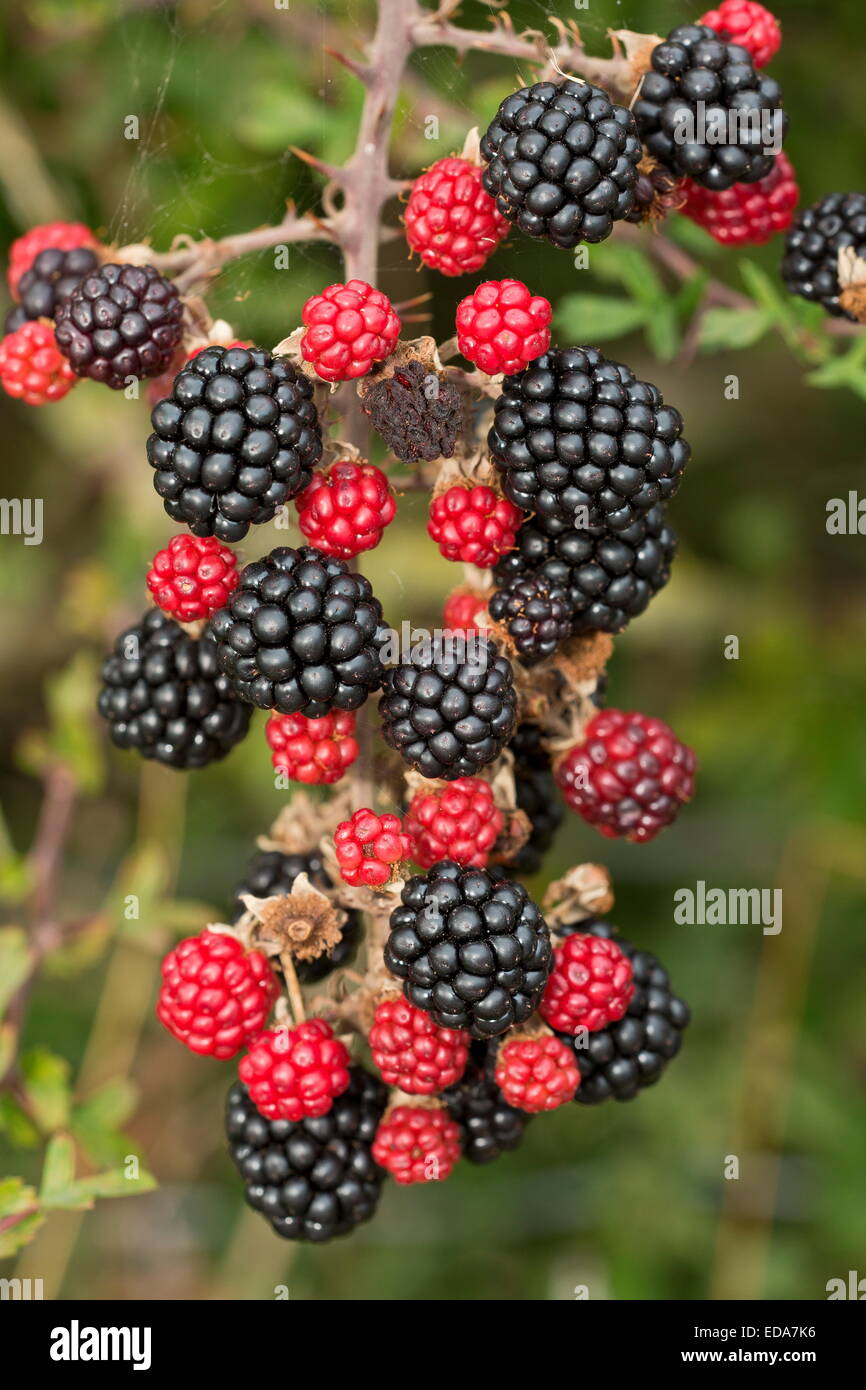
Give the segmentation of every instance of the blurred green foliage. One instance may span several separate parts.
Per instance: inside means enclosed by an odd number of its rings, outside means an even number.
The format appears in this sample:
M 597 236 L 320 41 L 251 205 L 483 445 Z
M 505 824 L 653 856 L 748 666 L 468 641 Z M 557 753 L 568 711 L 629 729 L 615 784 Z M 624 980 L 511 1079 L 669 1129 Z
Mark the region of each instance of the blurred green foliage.
M 0 1206 L 19 1235 L 33 1235 L 47 1206 L 79 1207 L 101 1193 L 130 1191 L 116 1175 L 129 1155 L 144 1155 L 160 1189 L 87 1215 L 53 1213 L 24 1254 L 23 1270 L 76 1297 L 268 1298 L 284 1282 L 294 1298 L 569 1299 L 585 1284 L 592 1298 L 824 1297 L 825 1281 L 859 1265 L 866 1240 L 865 1134 L 856 1117 L 864 1079 L 862 927 L 866 898 L 863 537 L 826 534 L 826 502 L 861 486 L 864 339 L 832 363 L 803 363 L 768 325 L 779 311 L 816 330 L 817 318 L 777 294 L 778 245 L 739 258 L 688 227 L 679 230 L 706 272 L 749 290 L 757 308 L 706 316 L 699 355 L 684 367 L 679 342 L 699 286 L 674 287 L 615 241 L 592 251 L 589 271 L 576 272 L 570 256 L 513 236 L 489 272 L 523 278 L 554 301 L 560 334 L 605 342 L 682 409 L 695 456 L 672 512 L 682 543 L 671 586 L 616 644 L 609 699 L 665 717 L 700 753 L 699 795 L 674 828 L 645 848 L 605 842 L 571 817 L 535 890 L 583 858 L 607 862 L 618 889 L 614 918 L 630 938 L 659 953 L 695 1014 L 684 1050 L 660 1086 L 630 1106 L 568 1109 L 532 1123 L 521 1151 L 486 1170 L 461 1170 L 442 1188 L 386 1192 L 378 1218 L 348 1242 L 313 1250 L 283 1246 L 255 1214 L 242 1214 L 238 1184 L 223 1151 L 220 1108 L 231 1069 L 188 1058 L 151 1018 L 159 953 L 172 938 L 222 914 L 256 840 L 285 799 L 273 786 L 261 723 L 225 764 L 184 779 L 110 751 L 90 712 L 98 655 L 145 603 L 143 572 L 169 531 L 143 455 L 148 410 L 85 383 L 56 408 L 34 411 L 0 400 L 6 450 L 4 494 L 46 498 L 43 546 L 0 539 L 2 890 L 15 916 L 30 883 L 24 857 L 39 813 L 39 773 L 63 759 L 81 787 L 62 879 L 62 911 L 87 924 L 40 976 L 23 1037 L 29 1112 L 7 1096 L 0 1111 L 0 1167 L 24 1177 L 0 1185 Z M 119 5 L 110 0 L 11 0 L 0 32 L 0 238 L 5 245 L 29 224 L 59 215 L 80 217 L 117 242 L 239 231 L 278 218 L 287 197 L 313 207 L 317 179 L 285 150 L 293 142 L 338 162 L 350 151 L 360 102 L 357 84 L 326 54 L 369 33 L 370 0 L 341 3 Z M 861 0 L 787 0 L 778 72 L 792 117 L 788 147 L 807 201 L 862 179 L 863 109 L 855 51 L 863 37 Z M 409 174 L 455 148 L 525 73 L 494 57 L 429 50 L 415 57 L 395 124 L 394 169 Z M 339 275 L 331 249 L 297 247 L 279 278 L 268 252 L 230 266 L 210 294 L 211 311 L 257 342 L 277 342 L 296 324 L 304 297 Z M 425 498 L 411 497 L 366 567 L 392 621 L 434 622 L 457 575 L 423 539 Z M 775 938 L 753 927 L 676 927 L 672 892 L 699 879 L 716 886 L 785 886 L 785 927 Z M 681 0 L 595 0 L 574 15 L 599 53 L 607 26 L 663 32 L 695 15 Z M 398 300 L 432 288 L 432 332 L 448 337 L 463 284 L 419 273 L 397 239 L 383 250 L 383 285 Z M 29 969 L 21 935 L 0 935 L 0 975 L 9 993 Z M 510 7 L 516 26 L 545 24 L 545 6 L 521 0 Z M 461 22 L 484 28 L 484 6 L 467 2 Z M 724 1182 L 725 1155 L 740 1155 L 740 1181 Z M 139 115 L 140 140 L 124 140 L 124 119 Z M 274 544 L 267 533 L 249 538 L 248 556 Z M 439 140 L 425 139 L 427 116 L 439 116 Z M 730 634 L 739 637 L 739 659 L 722 656 Z M 729 374 L 739 375 L 739 399 L 725 398 Z

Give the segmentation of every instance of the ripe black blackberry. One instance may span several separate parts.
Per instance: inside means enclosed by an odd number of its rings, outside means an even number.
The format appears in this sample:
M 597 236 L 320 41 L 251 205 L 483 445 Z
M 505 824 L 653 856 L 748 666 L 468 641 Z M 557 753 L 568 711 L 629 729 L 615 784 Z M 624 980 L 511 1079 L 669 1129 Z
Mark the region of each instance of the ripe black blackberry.
M 335 1099 L 331 1110 L 324 1116 L 296 1122 L 267 1120 L 255 1108 L 244 1085 L 236 1082 L 227 1093 L 226 1126 L 230 1154 L 243 1179 L 247 1203 L 267 1217 L 276 1233 L 284 1238 L 321 1243 L 348 1233 L 375 1213 L 385 1172 L 372 1159 L 371 1148 L 388 1093 L 381 1081 L 357 1065 L 352 1067 L 349 1088 Z
M 755 69 L 747 49 L 724 41 L 707 25 L 694 24 L 678 26 L 651 53 L 651 70 L 645 74 L 633 110 L 641 140 L 649 154 L 671 169 L 718 193 L 737 183 L 752 183 L 765 177 L 772 171 L 774 154 L 780 148 L 788 123 L 778 82 Z
M 782 277 L 789 290 L 807 300 L 819 302 L 830 315 L 861 321 L 852 313 L 848 313 L 839 301 L 841 287 L 838 278 L 838 253 L 842 248 L 851 247 L 859 258 L 866 258 L 866 193 L 832 193 L 800 212 L 794 220 L 785 237 L 785 252 L 781 268 Z
M 544 854 L 550 849 L 557 831 L 564 818 L 565 810 L 552 773 L 550 757 L 541 741 L 541 732 L 536 724 L 521 723 L 508 745 L 514 756 L 514 772 L 517 807 L 527 815 L 532 826 L 529 838 L 507 865 L 509 872 L 532 875 L 540 869 Z
M 244 880 L 235 888 L 232 921 L 237 922 L 246 910 L 241 899 L 242 895 L 251 895 L 260 898 L 290 894 L 299 873 L 305 873 L 313 886 L 322 889 L 331 888 L 333 884 L 324 867 L 322 856 L 315 850 L 305 854 L 273 850 L 256 852 L 247 866 Z M 340 939 L 331 951 L 308 961 L 295 960 L 294 965 L 299 981 L 304 984 L 316 983 L 336 969 L 347 965 L 354 955 L 360 940 L 361 922 L 356 910 L 349 910 Z
M 603 89 L 585 82 L 568 79 L 560 82 L 540 82 L 506 97 L 481 141 L 481 154 L 487 164 L 483 177 L 484 188 L 494 197 L 500 213 L 530 236 L 547 239 L 559 247 L 570 248 L 583 241 L 597 244 L 611 234 L 614 221 L 625 217 L 632 207 L 638 166 L 642 152 L 632 112 L 614 103 Z
M 106 263 L 84 277 L 57 307 L 55 335 L 60 349 L 78 376 L 91 378 L 115 389 L 125 389 L 131 380 L 158 376 L 169 367 L 182 336 L 183 306 L 175 286 L 152 266 Z
M 579 932 L 615 939 L 632 962 L 635 994 L 625 1016 L 618 1022 L 588 1035 L 585 1047 L 578 1045 L 581 1039 L 557 1033 L 561 1040 L 572 1048 L 581 1074 L 581 1081 L 574 1099 L 575 1103 L 594 1104 L 610 1098 L 622 1101 L 634 1099 L 640 1090 L 657 1082 L 668 1063 L 680 1050 L 683 1031 L 690 1019 L 689 1007 L 672 993 L 668 975 L 655 956 L 620 938 L 616 928 L 602 919 L 591 918 L 557 930 L 564 937 Z
M 505 378 L 502 394 L 496 399 L 488 443 L 507 496 L 521 509 L 535 513 L 534 524 L 550 536 L 598 525 L 620 533 L 659 502 L 674 496 L 691 451 L 681 435 L 683 420 L 676 408 L 666 405 L 657 387 L 638 380 L 628 366 L 608 361 L 597 349 L 572 347 L 550 350 L 520 373 Z
M 251 711 L 236 697 L 227 678 L 219 671 L 215 641 L 207 628 L 199 639 L 191 638 L 176 621 L 154 608 L 136 625 L 121 633 L 102 667 L 103 686 L 98 697 L 99 713 L 108 721 L 113 742 L 123 749 L 135 748 L 144 758 L 154 759 L 179 769 L 201 768 L 223 757 L 247 734 Z
M 244 538 L 250 526 L 272 520 L 278 507 L 308 485 L 322 450 L 321 432 L 311 382 L 287 360 L 275 358 L 263 350 L 213 346 L 196 355 L 175 377 L 170 395 L 155 406 L 151 417 L 154 430 L 147 442 L 148 459 L 155 471 L 154 485 L 171 519 L 187 524 L 195 536 L 214 536 L 232 543 Z
M 543 573 L 523 573 L 507 578 L 492 594 L 488 606 L 490 617 L 503 626 L 514 646 L 520 661 L 527 667 L 551 655 L 571 633 L 573 617 L 567 588 Z
M 463 418 L 461 395 L 456 386 L 417 359 L 400 366 L 392 375 L 370 379 L 362 398 L 362 407 L 374 427 L 396 457 L 405 462 L 429 461 L 452 456 Z
M 259 707 L 318 718 L 334 710 L 356 710 L 381 683 L 383 671 L 379 652 L 385 636 L 380 605 L 365 577 L 350 572 L 343 561 L 326 555 L 309 545 L 300 548 L 280 547 L 245 567 L 227 604 L 215 614 L 210 625 L 218 641 L 219 662 L 240 698 Z
M 460 1126 L 463 1157 L 475 1164 L 487 1164 L 516 1148 L 521 1141 L 526 1127 L 532 1117 L 529 1113 L 510 1106 L 505 1100 L 499 1088 L 485 1070 L 484 1065 L 471 1062 L 460 1081 L 444 1092 L 442 1097 L 452 1118 Z
M 565 590 L 575 632 L 596 631 L 621 632 L 630 620 L 645 611 L 652 597 L 667 584 L 677 547 L 677 535 L 667 523 L 665 505 L 657 504 L 623 531 L 610 532 L 602 528 L 568 531 L 551 538 L 530 521 L 518 532 L 516 548 L 501 559 L 493 570 L 498 586 L 526 575 L 542 576 Z
M 515 727 L 517 702 L 511 665 L 491 640 L 477 634 L 455 645 L 454 654 L 440 654 L 433 644 L 415 646 L 406 661 L 386 671 L 379 705 L 383 739 L 425 777 L 451 780 L 475 774 L 498 756 Z
M 18 282 L 17 291 L 20 302 L 6 315 L 5 332 L 10 333 L 21 327 L 25 322 L 41 318 L 54 319 L 58 305 L 68 297 L 84 277 L 96 269 L 99 260 L 90 247 L 80 247 L 69 250 L 50 248 L 39 253 L 28 270 L 23 273 Z
M 466 1029 L 476 1038 L 494 1037 L 526 1019 L 534 1010 L 545 987 L 552 960 L 549 932 L 540 911 L 521 885 L 479 869 L 465 868 L 445 859 L 424 874 L 411 877 L 403 887 L 401 905 L 392 912 L 384 956 L 387 970 L 404 981 L 404 994 L 411 1003 L 429 1013 L 438 1027 Z

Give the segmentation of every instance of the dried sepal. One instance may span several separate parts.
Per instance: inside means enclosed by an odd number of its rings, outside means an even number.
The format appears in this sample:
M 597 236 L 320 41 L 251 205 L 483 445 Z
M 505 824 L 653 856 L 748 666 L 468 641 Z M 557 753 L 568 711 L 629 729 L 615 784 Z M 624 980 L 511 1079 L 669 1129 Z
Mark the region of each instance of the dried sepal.
M 592 862 L 571 867 L 563 878 L 552 882 L 548 887 L 542 899 L 542 910 L 549 927 L 556 932 L 559 925 L 571 925 L 580 920 L 609 912 L 615 903 L 609 871 L 603 866 Z
M 853 246 L 846 246 L 839 249 L 837 260 L 837 276 L 840 287 L 839 304 L 843 311 L 861 323 L 866 322 L 866 259 L 859 257 Z
M 295 878 L 291 893 L 262 898 L 244 894 L 241 899 L 247 912 L 257 920 L 252 934 L 256 945 L 268 955 L 289 955 L 300 961 L 309 961 L 329 952 L 338 944 L 348 913 L 333 900 L 332 896 L 311 884 L 305 872 Z

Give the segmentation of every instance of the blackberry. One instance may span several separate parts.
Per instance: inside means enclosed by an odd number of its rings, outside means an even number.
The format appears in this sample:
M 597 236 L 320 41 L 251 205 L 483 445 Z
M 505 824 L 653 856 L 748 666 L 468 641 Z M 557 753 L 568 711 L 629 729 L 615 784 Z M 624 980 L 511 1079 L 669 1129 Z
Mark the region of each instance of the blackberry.
M 552 655 L 558 645 L 568 637 L 572 629 L 572 613 L 566 587 L 543 573 L 517 574 L 495 590 L 488 604 L 490 617 L 505 628 L 522 663 L 528 666 Z
M 147 457 L 154 470 L 154 485 L 171 519 L 188 525 L 193 534 L 235 542 L 247 535 L 250 525 L 272 521 L 278 507 L 308 486 L 322 450 L 321 432 L 311 382 L 287 360 L 275 358 L 262 349 L 213 346 L 197 354 L 175 377 L 170 394 L 155 406 L 151 417 L 154 430 L 147 442 Z
M 113 742 L 123 749 L 135 748 L 142 756 L 181 769 L 201 768 L 223 757 L 247 734 L 251 712 L 236 697 L 226 677 L 219 672 L 215 640 L 207 629 L 198 640 L 189 636 L 175 620 L 153 608 L 138 623 L 121 634 L 102 668 L 103 685 L 98 698 L 99 713 L 108 721 Z
M 497 563 L 494 572 L 497 585 L 512 583 L 527 575 L 542 577 L 565 590 L 575 632 L 596 631 L 621 632 L 630 620 L 645 611 L 652 597 L 667 584 L 677 547 L 677 536 L 667 523 L 664 504 L 657 504 L 623 531 L 610 532 L 602 528 L 568 531 L 551 538 L 532 523 L 525 524 L 518 533 L 516 548 Z
M 182 336 L 183 306 L 176 287 L 152 266 L 107 263 L 85 276 L 56 308 L 56 342 L 78 376 L 91 378 L 115 389 L 124 389 L 131 379 L 157 377 L 169 367 Z
M 417 1007 L 425 1010 L 439 1027 L 465 1029 L 478 1038 L 494 1037 L 526 1019 L 534 1010 L 545 987 L 553 959 L 547 924 L 522 885 L 475 868 L 465 869 L 445 859 L 424 874 L 409 878 L 402 889 L 402 904 L 392 912 L 384 956 L 387 969 L 404 982 L 404 996 Z
M 247 867 L 244 880 L 235 888 L 232 921 L 237 922 L 246 910 L 241 900 L 241 895 L 251 895 L 260 898 L 289 895 L 300 872 L 306 873 L 311 885 L 326 890 L 334 885 L 325 869 L 321 855 L 315 850 L 305 854 L 274 851 L 259 851 L 252 857 Z M 355 953 L 360 940 L 361 926 L 359 915 L 355 910 L 349 910 L 339 942 L 327 953 L 308 961 L 295 960 L 294 965 L 299 981 L 304 984 L 315 983 L 349 962 Z
M 516 92 L 504 100 L 481 141 L 481 154 L 487 164 L 483 177 L 484 188 L 495 198 L 499 212 L 530 236 L 549 239 L 556 247 L 571 248 L 581 241 L 598 243 L 610 235 L 614 221 L 625 217 L 633 206 L 638 164 L 642 153 L 634 118 L 629 110 L 612 102 L 606 92 L 591 84 L 568 79 L 561 82 L 540 82 Z
M 30 268 L 19 277 L 17 291 L 20 302 L 11 309 L 5 320 L 5 333 L 14 332 L 28 321 L 42 318 L 54 319 L 59 304 L 66 300 L 83 278 L 93 272 L 99 263 L 92 248 L 82 246 L 71 250 L 50 248 L 42 251 L 35 258 Z
M 838 253 L 843 247 L 852 247 L 858 257 L 866 258 L 866 193 L 832 193 L 798 214 L 786 236 L 781 271 L 787 289 L 805 299 L 820 303 L 829 314 L 859 322 L 855 315 L 846 311 L 839 302 Z
M 362 398 L 362 407 L 375 429 L 397 458 L 404 462 L 429 461 L 452 456 L 463 417 L 461 397 L 458 388 L 416 359 L 398 368 L 393 375 L 369 382 Z
M 265 1119 L 254 1106 L 243 1083 L 235 1083 L 228 1092 L 225 1125 L 230 1154 L 243 1179 L 247 1203 L 269 1220 L 276 1233 L 284 1238 L 321 1243 L 349 1232 L 375 1214 L 385 1173 L 373 1160 L 371 1147 L 388 1095 L 382 1082 L 359 1066 L 352 1066 L 350 1086 L 334 1100 L 331 1110 L 325 1115 L 296 1122 Z
M 693 24 L 676 27 L 651 53 L 651 70 L 645 74 L 633 110 L 640 136 L 648 153 L 680 175 L 688 176 L 705 188 L 719 193 L 737 183 L 753 183 L 768 176 L 773 167 L 773 150 L 779 150 L 788 125 L 778 82 L 757 71 L 747 49 L 720 39 L 708 25 Z
M 483 1068 L 471 1065 L 459 1082 L 444 1092 L 442 1097 L 451 1116 L 460 1127 L 463 1157 L 475 1164 L 486 1164 L 494 1161 L 505 1153 L 514 1150 L 520 1143 L 531 1115 L 508 1104 L 494 1081 L 484 1073 Z
M 528 816 L 532 826 L 529 838 L 507 865 L 509 871 L 521 874 L 534 874 L 540 869 L 544 854 L 550 849 L 557 831 L 565 816 L 565 811 L 552 773 L 550 757 L 542 743 L 539 726 L 529 723 L 519 725 L 509 745 L 514 757 L 514 772 L 517 807 Z
M 259 707 L 316 719 L 334 710 L 356 710 L 383 681 L 380 648 L 385 636 L 380 605 L 365 577 L 351 572 L 343 561 L 327 556 L 310 545 L 299 548 L 280 547 L 245 567 L 227 604 L 215 614 L 210 625 L 218 641 L 219 662 L 240 698 Z
M 439 778 L 449 781 L 475 774 L 498 756 L 515 727 L 517 702 L 511 664 L 488 638 L 475 634 L 464 642 L 455 640 L 454 655 L 437 653 L 434 644 L 416 646 L 404 662 L 386 671 L 379 707 L 384 741 L 401 754 L 405 762 L 428 778 Z
M 579 528 L 600 526 L 622 532 L 658 502 L 674 496 L 690 454 L 689 444 L 681 437 L 682 418 L 677 410 L 665 404 L 657 387 L 638 380 L 627 366 L 609 361 L 595 348 L 552 349 L 523 371 L 504 380 L 502 394 L 496 399 L 488 443 L 495 463 L 502 474 L 505 493 L 522 510 L 535 513 L 534 525 L 552 537 Z
M 689 1007 L 672 993 L 668 975 L 655 956 L 620 938 L 616 928 L 602 919 L 592 918 L 558 929 L 562 937 L 578 932 L 615 939 L 632 964 L 635 993 L 626 1014 L 621 1020 L 587 1036 L 585 1047 L 578 1045 L 582 1039 L 558 1033 L 558 1037 L 572 1048 L 581 1074 L 581 1080 L 574 1103 L 595 1104 L 610 1098 L 622 1101 L 634 1099 L 641 1089 L 657 1082 L 667 1064 L 680 1050 L 683 1031 L 690 1019 Z

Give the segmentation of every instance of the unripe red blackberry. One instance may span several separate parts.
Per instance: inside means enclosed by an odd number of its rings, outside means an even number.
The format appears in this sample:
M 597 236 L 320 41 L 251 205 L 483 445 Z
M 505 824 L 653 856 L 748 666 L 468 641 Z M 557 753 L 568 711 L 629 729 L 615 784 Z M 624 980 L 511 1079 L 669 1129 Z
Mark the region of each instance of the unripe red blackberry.
M 445 559 L 473 564 L 481 568 L 489 568 L 503 555 L 514 547 L 523 516 L 519 508 L 487 486 L 465 486 L 456 483 L 431 501 L 427 530 Z
M 26 322 L 14 332 L 8 333 L 0 341 L 0 383 L 8 395 L 29 405 L 40 406 L 62 399 L 77 382 L 77 378 L 58 349 L 53 329 L 49 323 L 41 322 Z
M 799 191 L 793 167 L 784 152 L 780 151 L 769 174 L 757 183 L 749 184 L 735 183 L 730 189 L 720 192 L 712 192 L 685 178 L 682 186 L 686 199 L 680 210 L 686 216 L 703 228 L 721 245 L 761 245 L 790 226 L 799 198 Z
M 59 347 L 78 376 L 91 378 L 117 390 L 125 389 L 131 380 L 159 376 L 171 362 L 182 335 L 183 306 L 175 286 L 152 266 L 140 266 L 105 263 L 84 277 L 56 309 L 56 336 Z
M 485 601 L 479 594 L 468 588 L 458 588 L 451 593 L 446 600 L 443 609 L 443 626 L 446 631 L 462 634 L 467 637 L 480 631 L 477 620 L 485 610 Z
M 400 1184 L 445 1180 L 461 1156 L 459 1128 L 445 1109 L 419 1105 L 397 1105 L 380 1122 L 372 1148 L 373 1157 Z
M 270 1120 L 282 1119 L 295 1122 L 327 1115 L 335 1100 L 350 1084 L 349 1055 L 343 1043 L 334 1038 L 331 1026 L 321 1018 L 314 1018 L 290 1028 L 282 1027 L 260 1033 L 251 1043 L 238 1068 L 239 1078 L 247 1087 L 251 1099 L 260 1113 Z
M 649 841 L 674 820 L 682 805 L 692 798 L 696 760 L 693 750 L 680 742 L 665 722 L 640 714 L 606 708 L 587 724 L 582 741 L 569 751 L 557 766 L 557 781 L 569 806 L 608 838 L 624 837 L 639 844 Z
M 353 886 L 382 886 L 394 876 L 398 866 L 412 857 L 412 842 L 399 817 L 390 813 L 377 815 L 367 807 L 356 811 L 348 821 L 339 824 L 334 834 L 334 846 L 341 873 L 345 881 Z
M 332 382 L 356 379 L 367 374 L 375 362 L 383 361 L 393 352 L 399 338 L 400 321 L 388 297 L 362 280 L 353 279 L 344 284 L 337 282 L 306 301 L 302 311 L 302 320 L 307 329 L 301 340 L 300 349 L 305 361 L 310 362 L 320 379 Z
M 457 306 L 456 317 L 458 350 L 471 362 L 489 375 L 513 374 L 547 351 L 550 344 L 551 305 L 544 296 L 534 295 L 520 280 L 508 280 L 483 282 Z
M 485 867 L 504 823 L 503 813 L 496 806 L 490 784 L 479 778 L 467 777 L 449 783 L 444 787 L 418 790 L 411 799 L 405 821 L 405 828 L 413 843 L 412 858 L 426 870 L 444 858 L 468 866 Z
M 257 950 L 246 950 L 238 939 L 228 934 L 206 930 L 196 936 L 185 939 L 172 949 L 162 962 L 162 982 L 156 1012 L 164 1026 L 193 1052 L 223 1060 L 233 1057 L 262 1031 L 279 991 L 277 981 L 265 956 Z
M 634 994 L 631 962 L 615 941 L 576 932 L 555 948 L 554 964 L 538 1009 L 541 1017 L 558 1032 L 574 1036 L 581 1030 L 596 1031 L 622 1018 Z
M 597 243 L 609 236 L 615 220 L 624 218 L 631 209 L 641 149 L 632 112 L 612 102 L 607 93 L 590 83 L 568 79 L 560 82 L 540 82 L 516 92 L 504 100 L 481 141 L 481 155 L 488 162 L 482 181 L 502 214 L 530 236 L 546 238 L 556 246 L 570 248 L 582 241 Z
M 552 1110 L 573 1099 L 580 1081 L 580 1075 L 574 1057 L 574 1050 L 552 1035 L 536 1037 L 506 1039 L 500 1046 L 497 1058 L 495 1079 L 506 1101 L 514 1107 L 533 1113 Z
M 426 265 L 449 277 L 478 271 L 510 230 L 508 221 L 500 214 L 493 199 L 482 186 L 482 168 L 463 158 L 453 156 L 438 160 L 413 182 L 404 214 L 407 242 Z
M 183 624 L 208 618 L 226 603 L 238 580 L 236 555 L 214 537 L 196 538 L 185 535 L 174 535 L 166 548 L 155 554 L 147 579 L 147 584 L 158 606 Z
M 781 44 L 781 32 L 779 22 L 770 10 L 755 0 L 723 0 L 717 8 L 706 13 L 698 20 L 698 24 L 708 26 L 723 39 L 745 48 L 751 57 L 756 68 L 763 68 L 775 56 Z
M 345 711 L 338 711 L 317 719 L 310 719 L 301 714 L 285 715 L 271 713 L 264 732 L 272 752 L 272 765 L 279 772 L 293 780 L 310 785 L 332 784 L 338 781 L 357 758 L 359 749 L 355 734 L 355 714 Z
M 379 468 L 365 461 L 339 459 L 322 472 L 316 472 L 305 490 L 295 498 L 300 529 L 306 538 L 324 553 L 346 559 L 378 546 L 385 529 L 396 515 L 396 501 L 388 480 Z
M 373 1061 L 387 1084 L 408 1094 L 429 1095 L 438 1093 L 459 1080 L 465 1069 L 469 1052 L 469 1038 L 465 1033 L 438 1027 L 427 1014 L 404 999 L 386 999 L 377 1006 L 368 1039 Z

